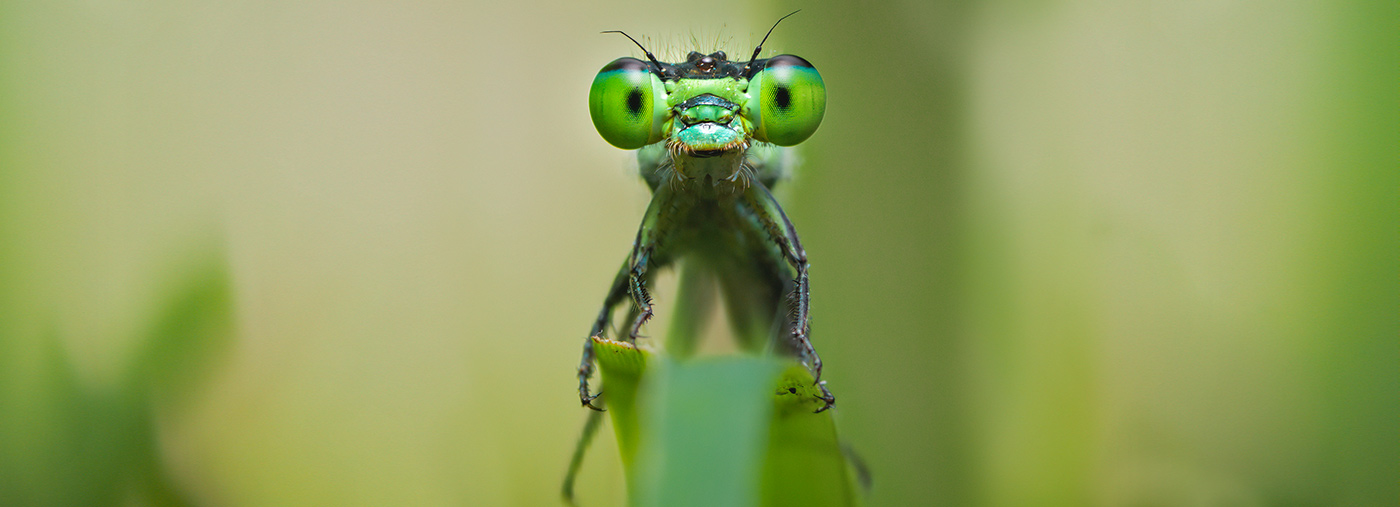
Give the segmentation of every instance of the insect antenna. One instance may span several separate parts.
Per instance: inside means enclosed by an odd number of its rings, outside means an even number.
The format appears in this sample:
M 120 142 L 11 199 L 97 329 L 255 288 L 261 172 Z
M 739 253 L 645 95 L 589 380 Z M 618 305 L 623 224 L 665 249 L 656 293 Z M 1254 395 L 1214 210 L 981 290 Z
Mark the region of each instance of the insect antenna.
M 626 37 L 643 50 L 645 55 L 652 63 L 656 68 L 656 70 L 659 74 L 663 69 L 662 65 L 655 56 L 634 38 L 622 31 L 604 31 L 599 33 L 605 34 L 608 33 L 616 33 L 621 34 Z
M 801 8 L 780 18 L 775 23 L 770 29 L 755 49 L 749 61 L 745 66 L 745 75 L 749 74 L 754 61 L 757 60 L 763 45 L 776 27 L 783 20 L 801 11 Z

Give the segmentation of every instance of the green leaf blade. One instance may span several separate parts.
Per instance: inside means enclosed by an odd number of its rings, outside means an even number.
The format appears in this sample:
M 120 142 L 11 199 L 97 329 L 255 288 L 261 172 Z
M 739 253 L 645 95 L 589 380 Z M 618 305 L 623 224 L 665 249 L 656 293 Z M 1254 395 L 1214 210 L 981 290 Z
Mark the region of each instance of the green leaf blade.
M 770 359 L 739 356 L 700 361 L 667 362 L 647 379 L 652 383 L 642 399 L 649 411 L 643 416 L 647 423 L 638 460 L 638 484 L 632 488 L 635 506 L 757 506 L 773 406 L 771 399 L 772 383 L 784 363 Z

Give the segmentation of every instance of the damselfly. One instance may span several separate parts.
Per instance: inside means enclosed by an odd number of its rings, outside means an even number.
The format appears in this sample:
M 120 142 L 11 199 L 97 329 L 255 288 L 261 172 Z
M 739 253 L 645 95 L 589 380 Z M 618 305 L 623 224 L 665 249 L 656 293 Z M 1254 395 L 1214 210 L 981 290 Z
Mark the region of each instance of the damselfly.
M 751 350 L 770 350 L 796 358 L 808 368 L 820 389 L 821 413 L 836 401 L 821 379 L 822 363 L 810 341 L 808 259 L 791 222 L 769 190 L 783 175 L 791 159 L 783 151 L 809 138 L 820 125 L 825 109 L 825 85 L 813 65 L 801 57 L 786 54 L 760 60 L 763 38 L 748 61 L 730 61 L 722 50 L 709 54 L 691 52 L 683 63 L 663 63 L 632 37 L 621 33 L 643 50 L 647 61 L 624 56 L 605 66 L 595 77 L 588 98 L 593 123 L 604 139 L 618 148 L 638 150 L 639 172 L 654 193 L 627 259 L 608 290 L 604 305 L 591 329 L 578 371 L 581 404 L 599 410 L 588 383 L 595 367 L 593 339 L 606 333 L 615 307 L 631 300 L 626 340 L 634 344 L 643 325 L 653 317 L 655 309 L 647 287 L 655 271 L 680 260 L 706 267 L 715 276 L 741 345 Z

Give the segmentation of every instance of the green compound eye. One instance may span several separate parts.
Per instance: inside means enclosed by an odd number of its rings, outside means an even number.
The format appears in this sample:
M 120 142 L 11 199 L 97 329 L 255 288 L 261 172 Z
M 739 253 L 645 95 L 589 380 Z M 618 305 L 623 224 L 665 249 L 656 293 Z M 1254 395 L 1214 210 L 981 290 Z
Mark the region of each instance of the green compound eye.
M 666 96 L 663 83 L 651 70 L 649 64 L 638 59 L 625 57 L 617 59 L 600 70 L 592 84 L 589 96 L 589 106 L 591 117 L 596 129 L 607 142 L 621 149 L 635 149 L 660 141 L 663 137 L 663 126 L 669 109 L 665 105 Z
M 753 137 L 758 140 L 772 143 L 781 146 L 791 146 L 801 143 L 816 131 L 824 115 L 825 103 L 825 88 L 821 77 L 811 63 L 799 57 L 791 55 L 779 55 L 768 60 L 764 69 L 749 80 L 748 91 L 751 100 L 745 107 L 745 115 L 753 124 Z

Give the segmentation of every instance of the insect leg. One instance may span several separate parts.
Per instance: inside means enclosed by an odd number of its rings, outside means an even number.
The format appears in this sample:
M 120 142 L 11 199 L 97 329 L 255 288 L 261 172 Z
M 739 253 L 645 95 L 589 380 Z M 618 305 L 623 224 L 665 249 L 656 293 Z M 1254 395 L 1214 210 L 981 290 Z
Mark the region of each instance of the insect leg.
M 578 369 L 579 387 L 579 394 L 582 405 L 595 410 L 603 410 L 592 403 L 600 394 L 590 394 L 588 380 L 593 374 L 595 367 L 595 353 L 593 347 L 593 338 L 602 336 L 607 327 L 610 320 L 613 308 L 628 294 L 627 287 L 630 271 L 628 262 L 624 264 L 614 280 L 599 314 L 592 327 L 589 335 L 585 340 L 581 362 Z
M 759 182 L 755 182 L 745 192 L 745 200 L 762 223 L 771 241 L 777 244 L 784 257 L 795 271 L 794 290 L 790 297 L 793 320 L 790 335 L 799 354 L 799 358 L 812 372 L 815 383 L 823 393 L 819 396 L 826 404 L 816 412 L 827 410 L 834 404 L 835 398 L 821 380 L 822 362 L 809 338 L 810 320 L 810 287 L 808 274 L 809 262 L 793 225 L 768 189 Z
M 601 424 L 602 414 L 598 412 L 591 412 L 578 440 L 561 489 L 561 495 L 566 503 L 571 506 L 576 506 L 574 499 L 574 486 L 586 451 Z
M 634 344 L 641 326 L 652 316 L 651 299 L 645 288 L 647 268 L 653 253 L 660 246 L 665 235 L 675 225 L 673 212 L 678 209 L 671 199 L 671 192 L 665 185 L 656 190 L 638 232 L 631 254 L 616 276 L 603 306 L 584 345 L 583 356 L 578 370 L 580 399 L 583 405 L 596 410 L 602 410 L 591 403 L 599 395 L 590 395 L 587 379 L 592 375 L 595 367 L 595 352 L 593 348 L 593 337 L 601 337 L 608 325 L 614 306 L 630 295 L 639 308 L 628 337 Z
M 659 267 L 667 261 L 659 261 L 654 258 L 663 247 L 669 234 L 676 226 L 677 216 L 683 212 L 680 205 L 671 198 L 673 191 L 670 187 L 663 185 L 656 190 L 638 231 L 630 259 L 630 273 L 628 281 L 628 291 L 638 310 L 628 336 L 629 340 L 634 344 L 639 336 L 641 327 L 653 317 L 652 300 L 646 287 L 648 268 L 655 261 Z
M 649 252 L 643 251 L 635 263 L 630 271 L 629 284 L 629 293 L 637 306 L 637 314 L 628 335 L 629 340 L 634 346 L 640 333 L 640 329 L 654 314 L 652 308 L 652 300 L 645 286 L 645 281 Z

